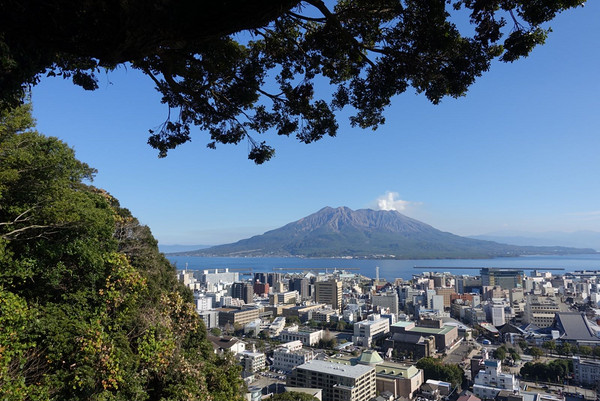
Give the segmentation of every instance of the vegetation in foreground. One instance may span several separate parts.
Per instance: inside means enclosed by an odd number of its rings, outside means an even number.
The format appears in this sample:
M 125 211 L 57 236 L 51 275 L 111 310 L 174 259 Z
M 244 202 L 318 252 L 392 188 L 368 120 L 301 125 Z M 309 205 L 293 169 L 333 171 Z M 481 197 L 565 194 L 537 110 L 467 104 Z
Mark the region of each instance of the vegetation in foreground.
M 174 269 L 158 251 L 157 244 L 148 227 L 142 225 L 109 194 L 84 183 L 92 179 L 95 170 L 75 158 L 73 150 L 56 138 L 45 137 L 33 130 L 34 123 L 27 105 L 0 115 L 0 400 L 241 400 L 243 383 L 233 359 L 216 357 L 206 338 L 206 329 L 196 314 L 189 291 L 176 282 Z

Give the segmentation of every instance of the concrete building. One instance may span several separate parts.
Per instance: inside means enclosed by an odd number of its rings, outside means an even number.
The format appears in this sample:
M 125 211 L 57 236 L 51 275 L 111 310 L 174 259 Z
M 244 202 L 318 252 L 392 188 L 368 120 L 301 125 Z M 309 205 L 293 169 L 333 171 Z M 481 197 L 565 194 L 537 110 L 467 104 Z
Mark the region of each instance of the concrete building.
M 381 317 L 379 314 L 372 314 L 367 317 L 367 319 L 354 324 L 354 333 L 352 340 L 355 345 L 361 346 L 370 347 L 373 342 L 385 337 L 390 330 L 389 319 Z
M 268 283 L 255 282 L 253 286 L 254 292 L 257 296 L 262 296 L 260 297 L 266 296 L 269 294 L 269 290 L 270 288 Z
M 269 302 L 271 305 L 288 304 L 290 303 L 295 304 L 300 301 L 298 292 L 294 290 L 295 291 L 289 291 L 278 293 L 274 293 L 269 295 Z
M 333 316 L 337 314 L 337 310 L 326 308 L 328 309 L 320 309 L 313 311 L 312 316 L 312 320 L 319 322 L 328 323 L 330 322 Z
M 201 319 L 204 321 L 205 325 L 208 329 L 219 327 L 219 312 L 216 310 L 206 310 L 202 311 L 199 311 L 198 313 Z
M 291 349 L 283 346 L 273 350 L 273 369 L 282 370 L 287 373 L 291 372 L 296 367 L 314 359 L 315 355 L 312 350 L 298 349 Z
M 374 366 L 376 370 L 376 389 L 379 394 L 386 392 L 392 393 L 393 399 L 404 398 L 412 399 L 416 391 L 417 392 L 424 381 L 424 372 L 413 365 L 403 364 L 385 361 L 381 357 L 375 350 L 365 350 L 356 363 L 370 366 Z
M 450 308 L 451 302 L 451 298 L 453 294 L 456 294 L 454 288 L 436 288 L 435 291 L 435 295 L 442 296 L 443 296 L 443 307 L 446 308 Z
M 254 320 L 259 318 L 259 309 L 253 308 L 249 308 L 245 309 L 241 308 L 220 308 L 216 309 L 219 313 L 219 326 L 224 327 L 228 324 L 233 325 L 237 324 L 244 325 Z
M 478 397 L 482 399 L 494 399 L 501 390 L 507 390 L 517 394 L 519 393 L 519 383 L 513 374 L 503 373 L 501 370 L 501 361 L 491 359 L 483 361 L 483 368 L 479 371 L 475 377 L 473 388 L 473 393 Z
M 600 361 L 587 359 L 582 359 L 576 356 L 573 359 L 573 368 L 574 378 L 576 382 L 587 385 L 596 385 L 600 384 Z
M 311 331 L 291 330 L 283 330 L 280 335 L 280 341 L 285 342 L 297 341 L 301 341 L 304 346 L 313 346 L 317 344 L 323 337 L 324 332 L 321 330 Z
M 329 280 L 327 281 L 320 281 L 315 283 L 315 299 L 317 303 L 323 303 L 329 305 L 334 309 L 341 312 L 342 304 L 342 282 L 338 280 Z
M 233 283 L 239 281 L 239 272 L 229 272 L 229 269 L 224 269 L 204 270 L 196 274 L 199 275 L 199 280 L 202 284 L 206 285 L 210 284 L 214 285 L 220 283 Z
M 524 270 L 520 269 L 508 269 L 486 268 L 482 268 L 480 272 L 482 282 L 482 286 L 499 286 L 506 290 L 506 289 L 519 288 L 523 287 Z
M 248 374 L 252 374 L 260 371 L 265 369 L 266 363 L 266 357 L 264 353 L 253 352 L 247 351 L 237 354 L 243 367 L 244 372 Z
M 387 308 L 391 314 L 398 315 L 399 311 L 399 298 L 397 292 L 388 292 L 385 293 L 373 295 L 372 300 L 372 304 L 374 307 Z
M 289 287 L 290 291 L 297 291 L 300 297 L 299 302 L 300 299 L 305 300 L 310 298 L 309 287 L 309 280 L 305 278 L 292 278 L 289 283 Z
M 274 320 L 269 327 L 269 336 L 272 337 L 278 337 L 285 327 L 286 319 L 286 318 L 281 316 L 274 319 Z
M 358 365 L 353 366 L 318 360 L 313 360 L 295 368 L 287 379 L 287 386 L 310 388 L 319 388 L 323 390 L 322 396 L 323 401 L 366 401 L 370 400 L 376 396 L 376 371 L 374 366 Z
M 435 339 L 435 344 L 438 352 L 443 352 L 455 344 L 458 339 L 458 330 L 457 326 L 444 325 L 441 319 L 423 319 L 419 321 L 418 325 L 414 322 L 406 322 L 402 321 L 392 325 L 390 328 L 390 332 L 399 334 L 406 333 L 422 336 L 424 339 L 432 335 Z
M 253 303 L 254 292 L 253 285 L 248 282 L 237 282 L 232 284 L 232 297 L 236 299 L 241 299 L 247 304 Z
M 523 322 L 527 324 L 532 324 L 540 328 L 548 327 L 552 325 L 556 313 L 561 311 L 559 303 L 555 297 L 547 297 L 529 294 L 526 298 L 526 302 L 523 317 Z

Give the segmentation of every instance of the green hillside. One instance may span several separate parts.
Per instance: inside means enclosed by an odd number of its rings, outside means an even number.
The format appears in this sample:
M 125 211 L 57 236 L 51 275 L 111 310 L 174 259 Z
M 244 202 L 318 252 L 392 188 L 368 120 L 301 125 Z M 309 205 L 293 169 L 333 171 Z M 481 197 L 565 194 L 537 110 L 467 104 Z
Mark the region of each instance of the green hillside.
M 45 137 L 32 130 L 33 122 L 27 107 L 23 107 L 10 114 L 2 113 L 0 119 L 0 400 L 128 400 L 241 400 L 242 381 L 234 361 L 216 357 L 206 337 L 206 330 L 195 310 L 190 292 L 176 281 L 174 269 L 159 251 L 148 227 L 142 225 L 108 193 L 87 185 L 96 171 L 75 158 L 73 150 L 57 139 Z

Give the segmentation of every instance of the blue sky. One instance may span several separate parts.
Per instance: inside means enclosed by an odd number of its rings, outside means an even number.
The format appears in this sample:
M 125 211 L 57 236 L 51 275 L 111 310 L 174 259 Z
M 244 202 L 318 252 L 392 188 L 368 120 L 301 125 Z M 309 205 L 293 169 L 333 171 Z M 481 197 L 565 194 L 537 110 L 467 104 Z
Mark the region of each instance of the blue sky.
M 40 132 L 61 138 L 76 150 L 77 157 L 99 170 L 94 184 L 109 191 L 143 223 L 149 225 L 161 244 L 216 244 L 230 242 L 276 228 L 328 206 L 347 206 L 353 209 L 391 207 L 443 230 L 464 236 L 499 231 L 600 230 L 600 42 L 600 2 L 590 0 L 586 6 L 560 15 L 551 25 L 553 30 L 546 45 L 537 48 L 530 57 L 512 64 L 494 63 L 491 70 L 477 81 L 464 99 L 446 99 L 437 107 L 410 90 L 395 99 L 386 113 L 387 123 L 376 131 L 353 129 L 341 115 L 339 135 L 306 146 L 290 138 L 265 138 L 276 147 L 276 157 L 260 167 L 247 160 L 247 144 L 206 149 L 207 134 L 195 130 L 192 141 L 171 152 L 166 159 L 157 159 L 157 152 L 146 145 L 148 130 L 164 121 L 167 111 L 149 78 L 124 67 L 103 77 L 98 91 L 86 92 L 61 79 L 44 79 L 33 91 L 34 112 Z

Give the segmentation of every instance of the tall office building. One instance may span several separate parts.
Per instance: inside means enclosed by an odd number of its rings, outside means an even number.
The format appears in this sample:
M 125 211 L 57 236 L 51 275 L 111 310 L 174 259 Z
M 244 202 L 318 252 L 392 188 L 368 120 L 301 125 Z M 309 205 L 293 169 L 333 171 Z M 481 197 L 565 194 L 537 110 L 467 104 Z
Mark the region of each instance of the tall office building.
M 307 279 L 303 278 L 294 278 L 290 280 L 289 285 L 289 290 L 292 291 L 297 291 L 299 294 L 301 299 L 307 299 L 310 297 L 309 290 L 309 282 Z
M 508 269 L 486 268 L 482 268 L 480 272 L 481 274 L 482 286 L 499 286 L 503 289 L 521 288 L 523 285 L 524 271 L 521 269 Z
M 282 281 L 282 274 L 280 273 L 268 273 L 267 276 L 266 281 L 269 285 L 271 287 L 275 287 L 275 284 Z
M 247 304 L 253 303 L 254 293 L 253 286 L 251 283 L 243 282 L 237 282 L 232 285 L 232 297 L 243 300 Z
M 329 280 L 327 281 L 321 281 L 315 283 L 315 298 L 316 302 L 331 305 L 333 309 L 340 311 L 342 307 L 342 282 L 337 280 Z

